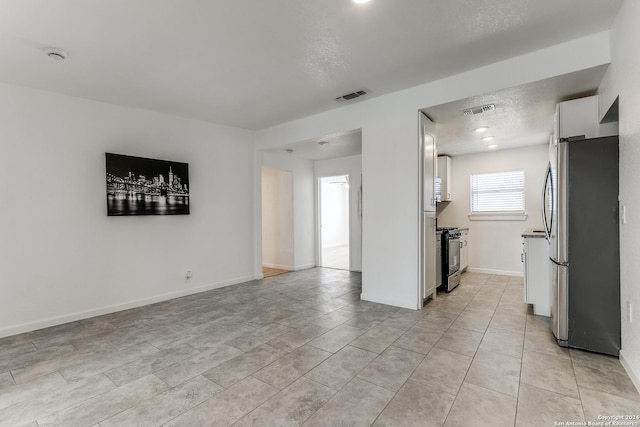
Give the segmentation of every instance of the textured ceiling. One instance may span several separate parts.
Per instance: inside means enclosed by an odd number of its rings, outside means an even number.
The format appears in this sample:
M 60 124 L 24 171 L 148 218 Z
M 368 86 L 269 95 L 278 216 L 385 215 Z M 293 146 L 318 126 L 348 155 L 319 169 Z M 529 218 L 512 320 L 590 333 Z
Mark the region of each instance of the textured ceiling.
M 516 87 L 476 96 L 428 108 L 423 110 L 436 124 L 438 153 L 452 156 L 486 151 L 489 144 L 496 144 L 498 149 L 506 149 L 548 143 L 549 137 L 553 131 L 555 108 L 558 102 L 595 94 L 607 68 L 605 65 Z M 489 104 L 495 105 L 495 110 L 469 116 L 462 115 L 463 110 Z M 489 126 L 488 130 L 480 135 L 473 130 L 482 126 Z M 494 140 L 487 142 L 482 141 L 481 136 L 495 136 Z
M 0 3 L 0 81 L 128 106 L 137 107 L 249 129 L 259 129 L 337 107 L 335 97 L 364 87 L 372 92 L 362 99 L 413 86 L 609 28 L 622 0 L 376 0 L 361 6 L 346 0 L 4 0 Z M 42 51 L 45 46 L 56 46 L 69 52 L 67 61 L 51 61 Z
M 326 136 L 314 139 L 267 150 L 264 150 L 277 153 L 285 153 L 292 156 L 315 161 L 358 155 L 362 153 L 362 134 L 360 129 L 348 132 Z

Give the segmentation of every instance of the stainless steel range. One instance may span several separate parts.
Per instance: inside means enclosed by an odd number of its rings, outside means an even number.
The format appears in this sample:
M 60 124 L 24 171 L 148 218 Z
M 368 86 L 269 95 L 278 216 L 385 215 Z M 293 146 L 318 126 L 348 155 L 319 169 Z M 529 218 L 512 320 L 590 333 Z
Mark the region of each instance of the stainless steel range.
M 442 276 L 442 282 L 440 285 L 444 288 L 446 292 L 449 292 L 459 285 L 461 272 L 460 271 L 460 244 L 461 233 L 457 228 L 449 227 L 442 227 L 437 230 L 442 231 L 441 240 Z

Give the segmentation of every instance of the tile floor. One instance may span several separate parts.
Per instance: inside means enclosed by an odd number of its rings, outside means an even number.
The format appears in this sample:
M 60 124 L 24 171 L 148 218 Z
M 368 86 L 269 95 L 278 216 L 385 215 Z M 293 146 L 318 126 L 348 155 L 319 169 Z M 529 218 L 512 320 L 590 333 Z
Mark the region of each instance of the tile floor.
M 450 294 L 440 294 L 420 312 L 360 301 L 360 274 L 337 270 L 317 268 L 283 275 L 11 337 L 0 339 L 0 426 L 159 426 L 270 426 L 554 426 L 556 422 L 596 420 L 599 415 L 640 414 L 640 396 L 616 359 L 557 347 L 544 319 L 527 314 L 521 278 L 475 274 L 463 274 L 462 284 Z

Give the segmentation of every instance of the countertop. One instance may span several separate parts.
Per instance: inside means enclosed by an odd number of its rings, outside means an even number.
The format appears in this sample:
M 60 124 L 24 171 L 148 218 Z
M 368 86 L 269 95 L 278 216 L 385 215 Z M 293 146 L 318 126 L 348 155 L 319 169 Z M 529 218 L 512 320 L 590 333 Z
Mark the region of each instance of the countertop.
M 547 238 L 543 229 L 532 228 L 528 228 L 523 232 L 521 236 L 525 238 Z

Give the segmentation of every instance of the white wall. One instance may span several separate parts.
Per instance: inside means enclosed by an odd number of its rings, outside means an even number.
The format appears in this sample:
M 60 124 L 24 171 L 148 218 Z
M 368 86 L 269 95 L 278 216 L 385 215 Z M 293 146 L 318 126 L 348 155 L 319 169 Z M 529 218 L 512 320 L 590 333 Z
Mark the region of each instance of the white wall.
M 346 176 L 334 176 L 330 177 L 321 178 L 321 193 L 320 202 L 322 235 L 321 236 L 321 248 L 332 248 L 340 246 L 348 245 L 349 241 L 349 189 L 342 184 L 334 183 L 346 180 Z
M 640 2 L 633 0 L 625 0 L 612 27 L 611 46 L 612 63 L 599 90 L 601 116 L 605 113 L 614 100 L 619 96 L 620 169 L 620 204 L 626 207 L 627 223 L 620 226 L 621 240 L 621 297 L 622 319 L 622 342 L 621 361 L 634 381 L 637 388 L 640 389 L 640 314 L 640 286 L 637 281 L 640 276 L 640 200 L 638 193 L 640 182 L 640 58 L 638 54 L 637 43 L 640 38 Z M 629 320 L 628 302 L 632 305 L 634 314 L 633 324 Z
M 292 172 L 266 167 L 262 167 L 262 266 L 290 270 L 294 270 L 294 225 L 293 202 L 293 176 Z
M 361 207 L 362 159 L 362 155 L 358 155 L 332 159 L 315 161 L 315 172 L 317 177 L 345 174 L 350 175 L 349 200 L 349 233 L 350 231 L 349 244 L 350 268 L 354 271 L 361 271 L 362 259 L 362 232 Z
M 497 274 L 522 275 L 523 271 L 520 255 L 522 248 L 522 232 L 527 228 L 542 228 L 541 207 L 541 194 L 544 177 L 548 163 L 548 144 L 544 144 L 521 148 L 480 153 L 453 157 L 452 159 L 453 201 L 444 204 L 438 218 L 438 226 L 469 227 L 469 271 L 483 272 Z M 469 220 L 470 204 L 470 175 L 477 173 L 502 172 L 514 170 L 525 170 L 525 209 L 528 216 L 526 221 L 473 221 Z
M 294 240 L 294 270 L 299 270 L 316 266 L 315 229 L 315 181 L 313 161 L 298 158 L 289 154 L 282 154 L 271 152 L 262 152 L 258 161 L 260 165 L 283 170 L 291 171 L 293 175 L 293 206 Z
M 0 85 L 0 181 L 3 187 L 0 226 L 0 336 L 11 334 L 195 292 L 253 278 L 252 248 L 254 243 L 253 214 L 253 133 L 237 129 L 7 85 Z M 177 216 L 106 217 L 105 151 L 189 163 L 191 202 L 191 215 Z M 194 273 L 188 282 L 184 276 L 188 269 Z
M 256 134 L 256 147 L 260 149 L 277 147 L 357 128 L 362 128 L 363 212 L 363 299 L 414 309 L 419 306 L 418 289 L 419 208 L 418 203 L 418 110 L 424 108 L 479 94 L 519 85 L 603 64 L 609 63 L 609 32 L 603 32 L 483 67 L 420 86 L 359 102 L 337 109 L 262 130 Z

